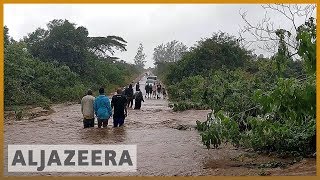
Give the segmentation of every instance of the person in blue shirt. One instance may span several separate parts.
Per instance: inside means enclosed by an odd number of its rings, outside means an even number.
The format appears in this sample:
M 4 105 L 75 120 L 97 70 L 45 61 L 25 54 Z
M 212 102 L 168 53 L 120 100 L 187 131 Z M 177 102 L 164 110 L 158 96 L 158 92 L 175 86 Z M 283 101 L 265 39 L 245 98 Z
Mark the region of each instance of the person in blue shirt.
M 99 91 L 99 96 L 95 98 L 94 107 L 95 113 L 97 117 L 98 121 L 98 128 L 101 128 L 101 126 L 106 127 L 107 127 L 109 118 L 112 116 L 112 109 L 111 107 L 109 98 L 103 93 L 105 93 L 104 88 L 100 88 Z

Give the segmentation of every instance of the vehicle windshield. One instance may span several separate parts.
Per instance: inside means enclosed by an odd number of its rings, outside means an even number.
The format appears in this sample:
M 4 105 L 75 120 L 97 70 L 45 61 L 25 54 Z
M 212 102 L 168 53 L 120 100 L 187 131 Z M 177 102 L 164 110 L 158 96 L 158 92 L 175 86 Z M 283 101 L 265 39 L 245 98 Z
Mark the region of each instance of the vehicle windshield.
M 151 76 L 147 77 L 148 81 L 149 79 L 156 80 L 157 78 L 157 76 Z

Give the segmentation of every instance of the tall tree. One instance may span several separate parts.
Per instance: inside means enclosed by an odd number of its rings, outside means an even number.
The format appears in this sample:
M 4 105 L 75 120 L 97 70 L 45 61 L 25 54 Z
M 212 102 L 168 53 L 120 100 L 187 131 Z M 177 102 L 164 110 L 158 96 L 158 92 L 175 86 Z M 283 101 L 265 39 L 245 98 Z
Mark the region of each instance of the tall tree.
M 306 69 L 309 74 L 315 74 L 316 70 L 316 40 L 316 22 L 314 18 L 310 18 L 309 20 L 305 22 L 306 23 L 298 27 L 298 33 L 296 38 L 298 42 L 298 55 L 301 57 L 305 64 Z
M 63 21 L 65 22 L 52 23 L 52 27 L 50 23 L 49 23 L 48 27 L 50 30 L 49 36 L 46 39 L 44 47 L 51 50 L 45 52 L 46 58 L 52 59 L 64 64 L 70 67 L 74 72 L 79 72 L 83 69 L 86 52 L 88 32 L 86 28 L 82 27 L 76 28 L 75 24 L 71 23 L 67 20 Z
M 108 36 L 106 37 L 89 37 L 88 48 L 89 46 L 90 51 L 101 57 L 105 57 L 110 58 L 110 55 L 108 55 L 108 51 L 111 55 L 114 55 L 115 51 L 114 49 L 122 51 L 126 51 L 126 44 L 127 42 L 122 38 L 118 36 Z
M 144 48 L 143 47 L 142 43 L 140 43 L 138 48 L 137 53 L 134 58 L 134 61 L 137 66 L 141 68 L 144 68 L 146 60 L 145 62 L 145 60 L 146 56 L 144 52 L 143 51 Z
M 38 57 L 42 60 L 49 61 L 54 61 L 68 66 L 74 71 L 78 73 L 84 71 L 86 66 L 85 59 L 88 53 L 94 54 L 105 59 L 107 57 L 114 54 L 114 49 L 122 51 L 126 51 L 126 41 L 120 37 L 116 36 L 96 37 L 88 37 L 88 31 L 85 27 L 81 26 L 77 27 L 74 23 L 71 23 L 67 20 L 56 19 L 51 21 L 47 24 L 47 29 L 43 29 L 39 28 L 35 31 L 23 39 L 27 44 L 30 51 L 33 56 Z
M 153 58 L 154 62 L 156 65 L 160 63 L 169 62 L 175 62 L 181 59 L 182 55 L 186 52 L 187 52 L 187 46 L 180 42 L 175 40 L 169 42 L 164 45 L 164 44 L 159 45 L 155 48 L 154 49 Z
M 4 25 L 4 46 L 6 47 L 10 42 L 9 30 L 6 25 L 5 27 Z

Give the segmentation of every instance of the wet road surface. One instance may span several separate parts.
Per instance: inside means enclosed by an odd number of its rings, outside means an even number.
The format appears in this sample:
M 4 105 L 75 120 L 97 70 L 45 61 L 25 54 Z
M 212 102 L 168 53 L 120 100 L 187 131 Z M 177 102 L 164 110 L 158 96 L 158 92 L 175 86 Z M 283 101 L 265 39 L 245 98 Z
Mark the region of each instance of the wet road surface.
M 4 153 L 6 157 L 8 144 L 137 144 L 137 172 L 123 173 L 124 172 L 100 173 L 59 173 L 55 172 L 49 173 L 7 173 L 7 158 L 5 158 L 5 175 L 36 175 L 81 176 L 85 175 L 92 176 L 103 176 L 107 175 L 116 176 L 190 176 L 213 175 L 261 175 L 262 171 L 268 175 L 316 175 L 315 158 L 309 158 L 284 168 L 278 168 L 264 169 L 258 168 L 259 163 L 266 163 L 272 161 L 289 161 L 261 155 L 246 151 L 242 149 L 237 149 L 229 145 L 224 145 L 217 149 L 207 149 L 201 142 L 200 136 L 195 127 L 196 120 L 204 121 L 209 110 L 190 110 L 182 112 L 173 112 L 168 106 L 168 101 L 163 99 L 158 100 L 145 98 L 141 110 L 128 109 L 128 116 L 125 120 L 125 126 L 120 128 L 112 128 L 112 119 L 110 119 L 108 128 L 96 128 L 83 129 L 82 116 L 80 109 L 80 104 L 61 104 L 53 106 L 54 113 L 46 116 L 37 117 L 30 120 L 12 121 L 6 119 L 5 126 L 5 149 Z M 140 89 L 144 92 L 145 77 L 140 80 Z

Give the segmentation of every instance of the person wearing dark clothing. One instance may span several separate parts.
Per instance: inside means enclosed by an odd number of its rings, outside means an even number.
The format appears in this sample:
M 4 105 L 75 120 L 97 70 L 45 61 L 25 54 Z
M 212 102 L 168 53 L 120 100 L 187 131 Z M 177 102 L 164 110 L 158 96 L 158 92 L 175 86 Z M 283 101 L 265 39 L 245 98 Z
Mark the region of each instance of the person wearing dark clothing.
M 133 94 L 134 96 L 133 91 L 132 84 L 130 84 L 128 88 L 125 90 L 125 94 L 127 98 L 127 105 L 129 108 L 129 105 L 131 109 L 133 105 Z
M 127 108 L 126 103 L 127 105 L 127 100 L 126 96 L 122 95 L 122 91 L 123 90 L 119 89 L 117 90 L 117 94 L 113 96 L 111 102 L 111 106 L 114 110 L 113 117 L 113 121 L 114 127 L 119 127 L 123 125 L 124 123 L 125 118 L 127 115 Z
M 157 99 L 160 99 L 160 95 L 161 91 L 162 87 L 161 89 L 161 84 L 158 84 L 157 87 Z
M 138 90 L 135 94 L 135 105 L 134 109 L 140 109 L 141 107 L 141 101 L 145 102 L 144 101 L 143 96 L 141 91 L 140 90 L 139 88 Z
M 137 92 L 140 88 L 139 82 L 137 82 L 136 86 L 136 90 Z
M 163 98 L 165 99 L 167 96 L 166 90 L 163 86 L 162 90 Z
M 126 87 L 123 87 L 122 92 L 121 94 L 125 96 L 125 93 Z
M 147 84 L 145 86 L 146 96 L 145 94 L 146 98 L 149 98 L 150 90 L 149 86 L 151 85 Z
M 152 91 L 153 85 L 151 84 L 149 84 L 148 89 L 149 89 L 149 93 L 148 97 L 151 98 L 152 98 L 152 93 L 153 89 Z

